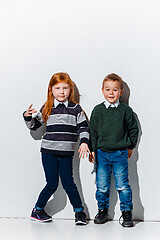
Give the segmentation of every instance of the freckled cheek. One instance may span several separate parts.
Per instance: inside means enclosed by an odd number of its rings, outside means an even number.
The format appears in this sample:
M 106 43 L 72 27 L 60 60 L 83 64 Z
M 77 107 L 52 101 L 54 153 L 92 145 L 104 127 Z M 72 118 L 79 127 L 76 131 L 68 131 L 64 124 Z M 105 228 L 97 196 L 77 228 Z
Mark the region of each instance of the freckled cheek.
M 65 94 L 69 95 L 70 93 L 70 91 L 66 91 L 68 92 Z

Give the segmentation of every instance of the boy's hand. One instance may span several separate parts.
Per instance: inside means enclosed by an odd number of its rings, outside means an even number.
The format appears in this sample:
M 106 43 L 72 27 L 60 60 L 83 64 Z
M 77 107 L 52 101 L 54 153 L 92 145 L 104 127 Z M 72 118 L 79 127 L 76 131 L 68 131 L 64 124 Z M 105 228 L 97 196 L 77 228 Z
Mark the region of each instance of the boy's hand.
M 91 152 L 89 156 L 89 160 L 91 163 L 95 163 L 95 152 Z
M 134 150 L 128 149 L 128 159 L 131 158 L 133 151 Z
M 33 107 L 32 109 L 33 104 L 31 104 L 24 114 L 25 118 L 26 117 L 32 116 L 32 114 L 37 112 Z
M 82 157 L 84 160 L 84 157 L 88 157 L 88 152 L 90 156 L 90 152 L 87 144 L 85 143 L 81 143 L 81 144 L 78 151 L 79 155 L 79 159 L 80 158 Z

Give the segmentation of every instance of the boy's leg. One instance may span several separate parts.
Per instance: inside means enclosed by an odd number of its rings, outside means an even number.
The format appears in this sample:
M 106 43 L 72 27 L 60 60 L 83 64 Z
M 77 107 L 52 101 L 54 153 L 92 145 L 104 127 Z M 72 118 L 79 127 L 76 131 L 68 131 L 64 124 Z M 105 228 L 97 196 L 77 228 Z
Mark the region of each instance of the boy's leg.
M 123 151 L 118 151 L 114 152 L 113 168 L 113 172 L 115 180 L 115 185 L 117 190 L 119 194 L 120 202 L 120 209 L 122 212 L 122 216 L 123 220 L 122 225 L 124 227 L 133 227 L 132 212 L 133 207 L 132 200 L 132 192 L 131 188 L 129 184 L 128 175 L 128 151 L 126 150 L 121 150 Z
M 128 173 L 128 151 L 126 150 L 120 150 L 122 151 L 117 151 L 113 153 L 113 173 L 115 180 L 115 186 L 119 194 L 120 202 L 120 210 L 123 211 L 130 211 L 133 209 L 132 198 L 132 192 L 131 188 L 129 184 Z
M 122 151 L 117 151 L 113 153 L 113 173 L 115 180 L 115 186 L 119 194 L 120 202 L 120 210 L 123 211 L 130 211 L 133 209 L 132 198 L 132 192 L 131 188 L 129 184 L 128 173 L 128 151 L 126 150 L 120 150 Z
M 96 199 L 98 203 L 98 208 L 99 210 L 108 209 L 109 207 L 109 197 L 110 193 L 111 177 L 112 167 L 107 157 L 108 155 L 108 153 L 104 152 L 99 149 L 98 148 L 96 163 L 96 184 L 97 188 L 96 193 Z
M 107 158 L 108 154 L 98 149 L 96 161 L 96 184 L 97 188 L 96 193 L 96 199 L 98 203 L 98 212 L 94 219 L 94 223 L 97 224 L 101 224 L 106 223 L 109 219 L 108 213 L 109 203 L 110 188 L 111 176 L 112 167 Z

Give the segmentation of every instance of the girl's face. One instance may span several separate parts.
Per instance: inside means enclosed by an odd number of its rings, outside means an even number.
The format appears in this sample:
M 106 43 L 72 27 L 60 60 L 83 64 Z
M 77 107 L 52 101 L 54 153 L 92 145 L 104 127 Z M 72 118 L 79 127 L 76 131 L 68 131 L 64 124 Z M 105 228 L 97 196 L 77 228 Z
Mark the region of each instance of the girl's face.
M 63 102 L 67 100 L 70 94 L 70 87 L 68 83 L 62 82 L 60 83 L 58 83 L 53 86 L 52 87 L 52 93 L 55 99 L 60 102 Z
M 118 81 L 111 81 L 109 80 L 104 83 L 104 88 L 102 88 L 102 92 L 106 100 L 110 103 L 115 103 L 120 97 L 120 95 L 121 97 L 123 93 L 123 89 L 120 88 L 120 85 Z

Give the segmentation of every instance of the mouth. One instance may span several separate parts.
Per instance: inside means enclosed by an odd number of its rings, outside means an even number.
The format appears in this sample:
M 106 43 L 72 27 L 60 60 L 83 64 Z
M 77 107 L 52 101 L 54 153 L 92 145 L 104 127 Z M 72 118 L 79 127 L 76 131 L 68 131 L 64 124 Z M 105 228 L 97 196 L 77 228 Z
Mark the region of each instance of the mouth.
M 114 96 L 109 96 L 108 98 L 110 99 L 114 99 Z

